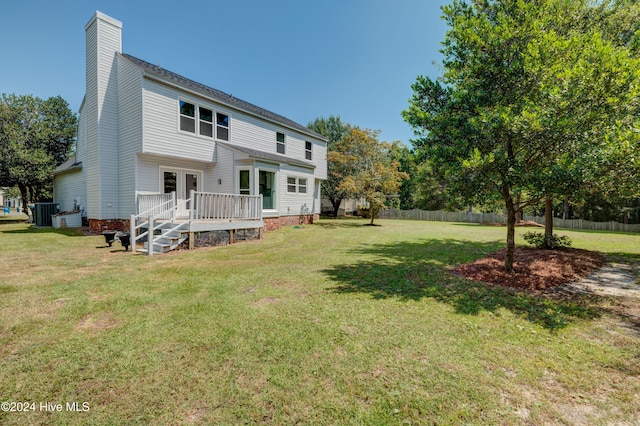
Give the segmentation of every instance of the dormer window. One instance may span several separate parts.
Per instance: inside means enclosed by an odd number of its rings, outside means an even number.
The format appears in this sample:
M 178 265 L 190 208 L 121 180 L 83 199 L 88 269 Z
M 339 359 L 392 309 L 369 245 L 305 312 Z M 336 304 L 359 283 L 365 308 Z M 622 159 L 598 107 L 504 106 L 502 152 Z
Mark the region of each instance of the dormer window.
M 281 154 L 285 154 L 285 137 L 284 133 L 276 132 L 276 149 L 277 153 Z

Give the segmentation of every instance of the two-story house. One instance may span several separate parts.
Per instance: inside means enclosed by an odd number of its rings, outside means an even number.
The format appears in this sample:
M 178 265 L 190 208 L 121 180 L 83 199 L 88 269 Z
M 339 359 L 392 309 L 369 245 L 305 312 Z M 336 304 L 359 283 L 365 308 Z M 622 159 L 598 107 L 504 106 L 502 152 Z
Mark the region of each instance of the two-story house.
M 181 229 L 193 231 L 207 231 L 206 220 L 212 229 L 240 229 L 244 226 L 274 229 L 285 224 L 309 223 L 320 216 L 320 182 L 326 178 L 326 138 L 291 120 L 122 52 L 122 23 L 97 11 L 86 26 L 86 94 L 81 106 L 75 156 L 55 170 L 54 177 L 54 201 L 60 204 L 60 211 L 80 209 L 94 232 L 110 229 L 130 230 L 138 235 L 148 228 L 149 223 L 138 226 L 149 218 L 176 222 L 190 220 L 191 224 Z

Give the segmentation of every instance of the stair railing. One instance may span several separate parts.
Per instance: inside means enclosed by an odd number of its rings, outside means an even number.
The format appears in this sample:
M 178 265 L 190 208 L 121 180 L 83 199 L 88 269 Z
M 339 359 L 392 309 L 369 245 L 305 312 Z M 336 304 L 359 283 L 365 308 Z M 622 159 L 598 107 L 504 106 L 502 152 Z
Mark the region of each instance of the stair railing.
M 147 237 L 148 246 L 147 255 L 153 255 L 154 233 L 154 222 L 159 219 L 163 219 L 170 220 L 171 222 L 175 221 L 177 208 L 175 192 L 165 194 L 154 194 L 150 195 L 142 194 L 138 194 L 138 206 L 148 206 L 146 210 L 136 215 L 131 215 L 130 228 L 131 243 L 134 251 L 136 250 L 137 241 L 141 240 L 142 238 Z M 148 230 L 139 233 L 143 227 Z

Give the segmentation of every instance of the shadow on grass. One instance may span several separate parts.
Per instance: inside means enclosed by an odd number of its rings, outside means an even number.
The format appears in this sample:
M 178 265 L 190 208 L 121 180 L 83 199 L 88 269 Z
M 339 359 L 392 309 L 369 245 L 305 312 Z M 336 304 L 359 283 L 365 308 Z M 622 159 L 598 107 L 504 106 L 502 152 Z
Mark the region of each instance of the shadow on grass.
M 363 259 L 351 264 L 338 265 L 323 271 L 338 285 L 330 290 L 339 293 L 369 293 L 373 299 L 397 298 L 401 300 L 417 300 L 429 298 L 451 305 L 457 313 L 472 315 L 485 311 L 496 313 L 499 309 L 506 309 L 523 318 L 550 330 L 562 329 L 577 319 L 596 319 L 603 313 L 593 296 L 572 298 L 568 300 L 559 300 L 553 298 L 475 282 L 454 275 L 447 270 L 458 264 L 472 261 L 503 248 L 502 242 L 474 242 L 444 239 L 431 239 L 411 243 L 403 242 L 368 246 L 350 253 Z
M 332 218 L 328 218 L 314 223 L 314 226 L 317 226 L 330 229 L 341 228 L 360 228 L 365 225 L 369 224 L 370 220 L 368 219 L 349 218 L 341 219 Z
M 86 235 L 76 229 L 70 228 L 61 228 L 57 229 L 52 227 L 39 227 L 32 225 L 27 228 L 23 229 L 4 230 L 0 230 L 0 233 L 13 234 L 38 234 L 55 233 L 60 235 L 69 236 L 82 236 Z

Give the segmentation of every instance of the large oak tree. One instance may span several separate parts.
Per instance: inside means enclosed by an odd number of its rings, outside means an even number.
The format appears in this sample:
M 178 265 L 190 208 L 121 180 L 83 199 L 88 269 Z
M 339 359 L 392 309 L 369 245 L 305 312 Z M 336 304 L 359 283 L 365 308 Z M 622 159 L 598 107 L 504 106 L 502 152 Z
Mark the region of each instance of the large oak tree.
M 77 118 L 70 110 L 66 101 L 60 97 L 52 97 L 45 100 L 29 95 L 11 95 L 3 94 L 0 99 L 0 187 L 19 187 L 25 213 L 31 214 L 26 205 L 39 201 L 42 195 L 51 184 L 51 174 L 54 168 L 66 160 L 72 151 L 76 133 Z

